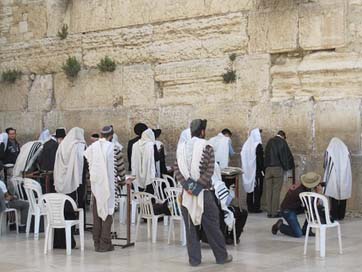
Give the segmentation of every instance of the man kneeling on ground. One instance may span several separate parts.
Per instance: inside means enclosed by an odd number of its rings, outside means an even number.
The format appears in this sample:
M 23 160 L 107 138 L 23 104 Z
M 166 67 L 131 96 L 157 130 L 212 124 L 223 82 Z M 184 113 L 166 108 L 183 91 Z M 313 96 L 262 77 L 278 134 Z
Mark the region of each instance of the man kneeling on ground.
M 303 192 L 308 192 L 312 190 L 318 193 L 322 192 L 321 180 L 321 176 L 313 172 L 310 172 L 306 174 L 301 176 L 301 183 L 297 184 L 293 184 L 289 189 L 281 205 L 281 213 L 282 217 L 286 220 L 287 224 L 283 224 L 283 219 L 279 219 L 272 227 L 272 232 L 275 236 L 279 229 L 281 233 L 289 236 L 296 237 L 300 237 L 304 235 L 306 231 L 307 225 L 306 219 L 302 229 L 298 221 L 297 215 L 304 212 L 304 208 L 300 199 L 299 194 Z M 311 237 L 315 234 L 310 234 Z

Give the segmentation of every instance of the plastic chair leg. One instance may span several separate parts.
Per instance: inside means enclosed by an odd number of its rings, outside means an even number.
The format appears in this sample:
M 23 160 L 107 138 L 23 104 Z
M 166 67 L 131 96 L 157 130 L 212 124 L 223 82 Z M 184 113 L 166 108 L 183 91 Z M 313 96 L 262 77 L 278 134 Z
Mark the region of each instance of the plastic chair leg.
M 81 247 L 81 251 L 84 251 L 84 223 L 82 219 L 79 225 L 79 235 Z
M 164 216 L 164 226 L 167 226 L 169 222 L 169 216 Z
M 15 215 L 16 229 L 18 235 L 19 233 L 19 226 L 18 213 L 16 209 L 15 211 Z
M 316 251 L 320 251 L 320 237 L 319 239 L 320 235 L 320 228 L 316 228 L 315 237 L 315 249 Z
M 186 235 L 186 229 L 185 224 L 183 220 L 181 220 L 181 226 L 182 242 L 182 246 L 186 246 L 187 242 Z
M 26 227 L 26 238 L 30 237 L 29 236 L 30 231 L 30 227 L 31 223 L 32 215 L 30 212 L 30 210 L 28 213 Z
M 135 241 L 137 241 L 139 229 L 141 218 L 140 220 L 140 216 L 139 214 L 136 226 L 135 239 Z
M 326 229 L 322 226 L 320 229 L 320 257 L 325 257 L 326 240 Z
M 308 224 L 306 231 L 305 237 L 304 248 L 304 255 L 308 254 L 307 253 L 307 247 L 309 234 L 310 230 L 310 226 Z M 316 242 L 317 244 L 317 241 Z
M 131 207 L 132 205 L 131 210 L 131 223 L 134 224 L 136 223 L 137 209 L 137 204 L 133 202 L 130 204 L 132 204 Z
M 66 235 L 66 253 L 67 255 L 71 255 L 71 245 L 72 247 L 71 242 L 71 226 L 67 224 L 65 229 Z
M 343 254 L 342 244 L 342 240 L 341 233 L 340 225 L 337 226 L 338 235 L 339 251 L 340 254 Z
M 237 244 L 236 231 L 235 221 L 234 219 L 233 228 L 233 233 L 234 245 L 236 248 Z
M 49 240 L 50 238 L 50 227 L 51 226 L 47 225 L 45 233 L 45 237 L 44 248 L 44 254 L 47 254 Z
M 35 220 L 34 233 L 34 239 L 37 240 L 38 240 L 39 236 L 39 232 L 40 218 L 40 214 L 38 211 L 35 216 Z
M 159 218 L 155 217 L 153 218 L 152 219 L 152 243 L 156 243 L 157 237 L 157 231 L 158 223 L 158 219 Z
M 171 235 L 173 226 L 173 220 L 171 217 L 170 219 L 168 231 L 168 244 L 170 244 Z

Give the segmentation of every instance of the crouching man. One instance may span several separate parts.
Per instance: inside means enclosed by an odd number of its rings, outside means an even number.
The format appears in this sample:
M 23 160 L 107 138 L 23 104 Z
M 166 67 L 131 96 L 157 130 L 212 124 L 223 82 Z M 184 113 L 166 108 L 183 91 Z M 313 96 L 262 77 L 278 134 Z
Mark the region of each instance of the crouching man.
M 279 231 L 284 234 L 289 236 L 296 237 L 302 237 L 306 233 L 307 223 L 306 219 L 302 228 L 301 227 L 298 221 L 297 215 L 304 212 L 304 208 L 300 199 L 299 194 L 303 192 L 309 192 L 313 190 L 318 193 L 322 192 L 321 180 L 321 176 L 313 172 L 310 172 L 306 174 L 301 176 L 301 183 L 292 185 L 289 189 L 281 205 L 281 215 L 285 220 L 287 224 L 283 224 L 283 219 L 279 219 L 272 227 L 272 233 L 275 235 Z M 309 236 L 313 236 L 312 232 Z

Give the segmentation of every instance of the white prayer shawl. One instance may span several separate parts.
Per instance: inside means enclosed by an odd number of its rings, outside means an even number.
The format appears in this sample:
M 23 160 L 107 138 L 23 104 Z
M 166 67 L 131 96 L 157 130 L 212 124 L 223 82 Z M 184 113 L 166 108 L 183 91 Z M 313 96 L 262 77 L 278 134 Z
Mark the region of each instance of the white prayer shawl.
M 25 144 L 20 148 L 20 152 L 16 160 L 13 170 L 13 176 L 16 177 L 22 177 L 22 174 L 30 169 L 39 155 L 41 154 L 43 147 L 40 141 L 32 141 Z
M 156 176 L 156 171 L 154 155 L 154 151 L 155 137 L 153 131 L 150 129 L 148 129 L 142 133 L 141 139 L 134 144 L 132 148 L 132 156 L 131 161 L 132 171 L 132 175 L 136 176 L 135 182 L 138 186 L 145 189 L 147 185 L 151 184 Z
M 180 172 L 186 180 L 190 178 L 196 181 L 199 179 L 200 175 L 200 169 L 199 169 L 202 158 L 203 152 L 207 144 L 206 140 L 194 137 L 190 140 L 185 142 L 180 143 L 177 148 L 177 161 Z M 187 192 L 183 190 L 182 201 L 182 205 L 187 209 L 191 219 L 194 225 L 196 226 L 201 224 L 202 216 L 204 209 L 204 190 L 202 190 L 198 196 L 191 195 Z
M 212 146 L 214 150 L 215 158 L 215 160 L 219 165 L 221 169 L 228 167 L 229 161 L 229 147 L 231 139 L 221 133 L 220 132 L 217 136 L 213 137 L 209 140 L 209 142 Z
M 232 229 L 234 221 L 234 216 L 233 212 L 228 209 L 228 198 L 232 196 L 230 196 L 230 192 L 223 181 L 222 182 L 221 170 L 218 164 L 216 162 L 215 164 L 215 168 L 214 173 L 212 177 L 212 184 L 213 186 L 215 191 L 215 195 L 219 201 L 221 206 L 221 209 L 225 212 L 224 215 L 224 221 L 230 230 Z
M 1 133 L 0 136 L 0 143 L 4 143 L 4 151 L 6 150 L 8 141 L 8 134 L 6 133 Z
M 121 152 L 123 149 L 123 145 L 119 142 L 119 138 L 118 138 L 117 134 L 114 133 L 113 136 L 112 143 L 114 143 L 119 149 Z
M 184 130 L 183 130 L 180 135 L 179 141 L 178 142 L 178 146 L 181 143 L 187 142 L 187 141 L 191 140 L 191 130 L 192 129 L 188 128 Z
M 38 141 L 39 141 L 43 144 L 51 139 L 51 135 L 49 129 L 46 129 L 42 131 L 39 137 Z
M 105 222 L 107 215 L 113 215 L 115 206 L 115 186 L 114 179 L 115 181 L 114 164 L 114 144 L 110 142 L 103 138 L 102 138 L 90 145 L 84 153 L 89 165 L 90 178 L 91 184 L 91 190 L 96 200 L 97 206 L 97 213 L 100 218 Z
M 156 177 L 161 177 L 160 161 L 157 161 L 156 164 Z M 159 151 L 161 150 L 161 146 L 163 146 L 162 142 L 158 140 L 155 141 L 155 142 L 157 150 Z
M 249 193 L 254 192 L 255 183 L 256 175 L 256 149 L 259 144 L 262 144 L 262 141 L 259 128 L 254 128 L 250 133 L 250 135 L 247 140 L 244 144 L 241 151 L 241 161 L 243 172 L 242 176 L 243 180 L 243 185 L 245 192 Z
M 54 182 L 55 190 L 59 193 L 68 194 L 74 192 L 82 183 L 82 178 L 84 162 L 84 158 L 83 157 L 86 144 L 84 137 L 84 130 L 80 128 L 76 127 L 71 129 L 64 139 L 60 144 L 57 150 L 56 155 L 54 169 Z
M 338 138 L 332 138 L 332 139 L 326 151 L 325 162 L 325 166 L 324 181 L 326 184 L 325 195 L 333 198 L 339 200 L 343 200 L 347 199 L 351 197 L 352 189 L 352 174 L 351 167 L 350 154 L 346 145 Z

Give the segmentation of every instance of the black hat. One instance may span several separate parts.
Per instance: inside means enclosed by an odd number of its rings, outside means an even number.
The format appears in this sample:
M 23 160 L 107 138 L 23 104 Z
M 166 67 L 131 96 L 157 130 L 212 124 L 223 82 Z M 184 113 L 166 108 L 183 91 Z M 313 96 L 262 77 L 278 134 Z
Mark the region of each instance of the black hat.
M 148 129 L 147 125 L 143 123 L 137 123 L 134 128 L 134 131 L 136 135 L 141 136 L 144 131 Z
M 162 131 L 161 129 L 153 129 L 153 130 L 155 137 L 156 138 L 157 138 L 161 135 Z
M 56 129 L 55 139 L 56 138 L 65 138 L 66 134 L 66 132 L 64 128 L 60 128 Z
M 94 133 L 90 136 L 93 138 L 99 138 L 100 137 L 98 133 Z

